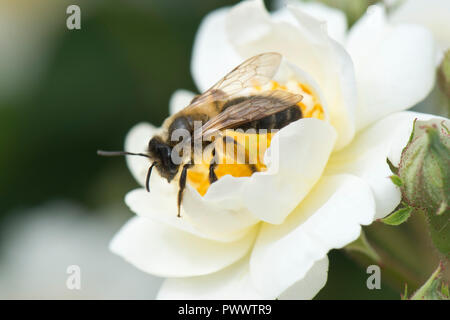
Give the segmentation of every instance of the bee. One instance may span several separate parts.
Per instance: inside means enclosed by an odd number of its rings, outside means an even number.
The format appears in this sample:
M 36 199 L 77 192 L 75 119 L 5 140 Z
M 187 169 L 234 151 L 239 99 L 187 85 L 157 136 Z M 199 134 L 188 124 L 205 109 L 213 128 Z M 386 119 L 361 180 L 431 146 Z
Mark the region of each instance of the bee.
M 183 130 L 188 133 L 188 137 L 183 144 L 193 144 L 201 140 L 202 149 L 210 136 L 222 136 L 224 144 L 237 142 L 231 141 L 225 136 L 221 134 L 224 130 L 249 129 L 265 129 L 269 130 L 280 129 L 292 122 L 302 118 L 302 111 L 297 105 L 304 96 L 281 90 L 272 90 L 262 91 L 255 94 L 248 94 L 249 90 L 257 86 L 261 87 L 270 82 L 279 68 L 282 57 L 279 53 L 269 52 L 253 56 L 236 67 L 209 89 L 205 92 L 195 97 L 188 106 L 164 120 L 162 133 L 151 138 L 146 153 L 118 152 L 97 151 L 99 155 L 111 156 L 122 155 L 133 155 L 147 157 L 151 162 L 146 177 L 146 190 L 150 192 L 149 182 L 153 167 L 157 169 L 160 175 L 169 182 L 178 178 L 178 190 L 177 201 L 178 217 L 180 217 L 180 209 L 185 188 L 188 170 L 195 165 L 193 159 L 194 153 L 182 154 L 182 162 L 176 163 L 172 157 L 172 153 L 179 141 L 172 141 L 171 137 L 175 130 Z M 210 185 L 218 180 L 214 170 L 217 165 L 217 160 L 214 156 L 209 166 L 209 179 Z M 194 122 L 200 123 L 200 127 L 195 128 Z M 249 164 L 253 173 L 257 171 Z

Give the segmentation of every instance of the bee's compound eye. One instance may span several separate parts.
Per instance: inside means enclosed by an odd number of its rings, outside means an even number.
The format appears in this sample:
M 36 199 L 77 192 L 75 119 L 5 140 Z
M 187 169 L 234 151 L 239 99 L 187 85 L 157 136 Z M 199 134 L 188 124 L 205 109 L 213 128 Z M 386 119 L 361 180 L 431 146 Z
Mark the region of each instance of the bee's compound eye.
M 192 130 L 192 126 L 191 119 L 188 119 L 190 118 L 183 116 L 181 116 L 177 118 L 170 124 L 169 129 L 169 134 L 172 135 L 172 133 L 176 130 L 186 130 L 189 134 Z
M 150 155 L 153 160 L 159 162 L 164 168 L 168 169 L 171 173 L 176 173 L 179 166 L 172 161 L 172 147 L 164 142 L 158 137 L 153 137 L 149 142 L 149 151 L 148 149 Z
M 170 163 L 171 152 L 171 148 L 169 146 L 165 145 L 159 145 L 157 149 L 159 154 L 160 154 L 161 158 L 162 159 L 164 163 Z
M 164 162 L 167 162 L 169 158 L 170 160 L 171 147 L 166 144 L 159 139 L 154 137 L 149 142 L 148 149 L 150 154 L 152 154 Z
M 156 150 L 164 166 L 165 167 L 172 171 L 176 169 L 177 166 L 174 164 L 171 157 L 172 149 L 169 145 L 163 144 L 161 144 L 156 147 Z

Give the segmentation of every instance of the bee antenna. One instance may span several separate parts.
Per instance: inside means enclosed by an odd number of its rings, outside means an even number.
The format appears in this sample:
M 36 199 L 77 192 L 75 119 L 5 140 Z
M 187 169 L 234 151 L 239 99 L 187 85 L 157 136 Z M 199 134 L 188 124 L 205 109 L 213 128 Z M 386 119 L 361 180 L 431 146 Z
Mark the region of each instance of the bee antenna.
M 101 156 L 123 156 L 127 155 L 142 156 L 150 159 L 149 155 L 142 153 L 135 153 L 123 151 L 107 151 L 97 150 L 97 154 Z M 151 166 L 149 168 L 146 177 L 146 183 L 145 181 L 146 189 L 149 193 L 150 191 L 149 184 L 152 170 L 155 165 L 154 161 Z
M 150 192 L 149 184 L 150 180 L 151 173 L 153 168 L 155 164 L 155 163 L 154 161 L 150 167 L 149 167 L 146 177 L 146 184 L 145 182 L 147 192 Z
M 97 154 L 101 156 L 121 156 L 130 155 L 141 156 L 149 158 L 150 157 L 146 154 L 142 153 L 135 153 L 123 151 L 107 151 L 97 150 Z

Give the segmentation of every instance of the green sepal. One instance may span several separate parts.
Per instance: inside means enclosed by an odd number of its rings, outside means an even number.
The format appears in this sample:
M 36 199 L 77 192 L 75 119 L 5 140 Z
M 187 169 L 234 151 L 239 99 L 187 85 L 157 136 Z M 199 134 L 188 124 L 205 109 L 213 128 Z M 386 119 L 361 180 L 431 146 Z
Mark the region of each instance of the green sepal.
M 388 159 L 390 158 L 386 158 L 386 161 L 391 171 L 396 175 L 398 175 L 398 172 L 399 168 L 394 166 L 390 160 Z
M 449 290 L 448 288 L 448 284 L 443 281 L 442 278 L 443 264 L 441 263 L 436 270 L 420 289 L 418 289 L 411 298 L 411 300 L 450 300 Z
M 390 176 L 391 181 L 397 186 L 400 187 L 402 187 L 403 183 L 402 179 L 398 176 L 397 175 L 394 175 Z
M 404 294 L 401 294 L 401 300 L 408 300 L 408 287 L 406 282 L 405 285 Z
M 413 211 L 412 207 L 407 206 L 399 209 L 392 213 L 388 216 L 380 220 L 384 223 L 388 225 L 395 226 L 399 225 L 407 221 Z

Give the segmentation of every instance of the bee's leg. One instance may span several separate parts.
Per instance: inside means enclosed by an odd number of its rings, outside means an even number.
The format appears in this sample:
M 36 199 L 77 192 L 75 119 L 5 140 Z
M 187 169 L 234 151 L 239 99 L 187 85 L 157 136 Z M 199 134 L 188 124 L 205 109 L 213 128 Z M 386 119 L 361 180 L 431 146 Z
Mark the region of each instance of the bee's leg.
M 190 164 L 184 164 L 182 170 L 181 175 L 179 181 L 179 188 L 177 202 L 177 206 L 178 212 L 177 216 L 181 218 L 180 211 L 182 200 L 183 194 L 186 184 L 187 174 L 187 170 L 190 166 Z
M 216 158 L 215 151 L 215 147 L 212 152 L 213 159 L 212 157 L 209 168 L 209 180 L 210 184 L 211 184 L 218 180 L 218 179 L 214 171 L 215 167 L 217 166 L 217 162 L 218 162 Z

